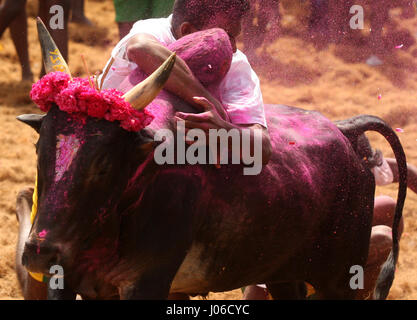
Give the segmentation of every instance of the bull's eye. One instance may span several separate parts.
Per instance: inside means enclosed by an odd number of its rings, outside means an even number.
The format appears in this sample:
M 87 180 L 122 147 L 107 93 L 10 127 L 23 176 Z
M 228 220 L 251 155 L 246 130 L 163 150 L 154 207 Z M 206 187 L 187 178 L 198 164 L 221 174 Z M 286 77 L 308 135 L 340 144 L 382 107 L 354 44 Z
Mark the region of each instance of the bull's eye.
M 109 161 L 107 156 L 103 155 L 95 159 L 91 168 L 91 173 L 97 177 L 101 177 L 106 176 L 109 172 L 108 167 L 109 165 Z
M 104 169 L 100 169 L 97 174 L 99 176 L 105 176 L 106 175 L 108 171 L 107 170 L 103 168 Z

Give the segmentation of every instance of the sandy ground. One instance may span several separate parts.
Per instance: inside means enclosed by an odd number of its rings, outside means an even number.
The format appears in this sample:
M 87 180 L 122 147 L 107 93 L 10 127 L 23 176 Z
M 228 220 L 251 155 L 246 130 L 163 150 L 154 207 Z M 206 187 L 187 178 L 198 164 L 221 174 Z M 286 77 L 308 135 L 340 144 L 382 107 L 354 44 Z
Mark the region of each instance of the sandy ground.
M 409 162 L 417 164 L 417 104 L 417 46 L 415 42 L 417 35 L 417 18 L 402 21 L 399 10 L 391 10 L 391 17 L 395 23 L 390 44 L 392 48 L 385 58 L 385 65 L 378 67 L 370 67 L 363 63 L 369 51 L 366 45 L 334 44 L 320 48 L 302 37 L 304 29 L 297 18 L 288 11 L 283 20 L 284 28 L 279 39 L 272 41 L 258 52 L 261 57 L 262 64 L 255 64 L 255 69 L 260 75 L 265 102 L 286 104 L 320 111 L 333 120 L 341 119 L 364 113 L 379 116 L 389 122 L 392 127 L 405 130 L 399 134 Z M 0 43 L 0 220 L 0 299 L 22 299 L 14 270 L 15 250 L 18 226 L 15 215 L 15 199 L 19 190 L 34 184 L 36 159 L 33 145 L 37 138 L 33 130 L 14 119 L 17 115 L 25 113 L 40 113 L 29 98 L 30 84 L 20 84 L 20 70 L 17 57 L 7 31 Z M 117 43 L 118 33 L 114 18 L 112 1 L 89 0 L 86 5 L 87 16 L 95 23 L 94 29 L 71 24 L 71 34 L 69 67 L 75 75 L 84 75 L 80 54 L 84 54 L 91 71 L 99 70 L 105 65 L 113 46 Z M 417 261 L 417 226 L 416 219 L 417 196 L 409 191 L 404 210 L 405 229 L 401 243 L 400 259 L 395 281 L 389 299 L 417 299 L 417 276 L 415 272 Z M 38 75 L 41 64 L 34 17 L 36 13 L 35 0 L 28 0 L 30 54 L 33 72 Z M 386 156 L 393 155 L 386 141 L 377 134 L 370 134 L 373 146 L 382 149 Z M 241 299 L 240 289 L 231 292 L 210 294 L 208 299 Z M 386 194 L 396 198 L 397 185 L 377 189 L 376 195 Z M 394 47 L 405 41 L 400 30 L 408 32 L 412 36 L 400 50 Z

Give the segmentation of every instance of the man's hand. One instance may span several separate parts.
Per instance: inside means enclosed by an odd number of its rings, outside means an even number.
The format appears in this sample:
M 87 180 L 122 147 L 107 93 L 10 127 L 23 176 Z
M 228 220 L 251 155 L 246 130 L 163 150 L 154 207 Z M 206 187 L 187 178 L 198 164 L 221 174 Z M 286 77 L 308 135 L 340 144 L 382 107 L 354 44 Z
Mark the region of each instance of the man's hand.
M 224 120 L 222 116 L 218 113 L 217 109 L 213 104 L 203 97 L 194 97 L 193 100 L 198 104 L 202 106 L 205 111 L 199 114 L 177 112 L 175 119 L 177 121 L 184 121 L 186 134 L 188 130 L 196 128 L 203 130 L 208 138 L 210 128 L 218 130 L 223 129 L 228 131 L 232 129 L 236 129 L 240 131 L 240 135 L 242 138 L 242 130 L 247 129 L 252 130 L 262 130 L 262 162 L 265 166 L 269 161 L 272 150 L 269 134 L 267 129 L 258 124 L 244 125 L 236 125 Z M 254 150 L 253 146 L 254 142 L 254 134 L 251 134 L 251 141 L 250 146 L 251 150 Z
M 222 118 L 217 110 L 212 103 L 210 103 L 207 99 L 200 97 L 194 97 L 193 100 L 204 108 L 204 112 L 198 114 L 177 112 L 176 115 L 176 121 L 185 121 L 185 129 L 192 129 L 197 128 L 201 129 L 208 135 L 210 129 L 216 129 L 218 130 L 223 128 L 225 129 L 229 127 L 228 123 Z

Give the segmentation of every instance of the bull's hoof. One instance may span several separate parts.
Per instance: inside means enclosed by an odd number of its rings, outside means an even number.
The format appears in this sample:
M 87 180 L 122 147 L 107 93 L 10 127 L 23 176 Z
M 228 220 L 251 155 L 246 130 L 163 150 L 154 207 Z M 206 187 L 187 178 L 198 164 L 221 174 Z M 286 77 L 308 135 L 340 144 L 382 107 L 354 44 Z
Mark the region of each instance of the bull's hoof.
M 33 188 L 27 188 L 20 191 L 17 196 L 16 205 L 16 215 L 17 219 L 19 222 L 23 221 L 26 217 L 30 218 L 30 215 L 33 202 L 32 198 L 34 190 Z

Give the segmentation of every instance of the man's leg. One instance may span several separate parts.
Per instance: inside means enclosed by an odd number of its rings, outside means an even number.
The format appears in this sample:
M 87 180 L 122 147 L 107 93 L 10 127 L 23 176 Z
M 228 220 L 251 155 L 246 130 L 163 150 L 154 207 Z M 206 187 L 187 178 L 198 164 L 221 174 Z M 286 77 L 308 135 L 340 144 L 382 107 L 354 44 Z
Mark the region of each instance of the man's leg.
M 0 7 L 0 38 L 1 38 L 4 32 L 9 26 L 12 22 L 24 9 L 26 4 L 26 0 L 5 0 L 1 6 Z
M 380 273 L 382 266 L 387 259 L 392 247 L 392 229 L 385 225 L 372 226 L 372 230 L 370 240 L 368 257 L 366 265 L 364 268 L 364 289 L 358 291 L 356 299 L 360 300 L 373 298 L 373 294 L 377 279 Z
M 47 289 L 46 284 L 34 280 L 23 266 L 21 262 L 24 246 L 29 234 L 31 227 L 30 215 L 31 213 L 33 189 L 27 189 L 20 192 L 17 197 L 16 208 L 16 213 L 19 224 L 18 242 L 16 249 L 16 270 L 17 276 L 24 298 L 28 300 L 45 300 L 47 296 Z
M 413 191 L 415 193 L 417 193 L 417 167 L 411 164 L 407 163 L 407 187 Z M 398 166 L 396 160 L 393 158 L 385 158 L 392 171 L 393 175 L 393 182 L 398 182 L 399 180 Z
M 28 45 L 27 30 L 27 19 L 25 6 L 15 19 L 14 19 L 10 25 L 10 31 L 12 39 L 18 55 L 22 70 L 22 80 L 33 81 L 33 75 L 30 68 L 29 55 Z
M 72 0 L 71 3 L 71 9 L 72 13 L 71 18 L 71 22 L 92 26 L 94 24 L 85 16 L 84 9 L 85 4 L 84 0 Z
M 61 53 L 63 57 L 68 64 L 68 22 L 70 7 L 70 0 L 43 0 L 39 2 L 39 15 L 45 24 Z M 52 16 L 50 12 L 50 8 L 55 5 L 58 5 L 62 7 L 64 12 L 64 29 L 50 29 L 49 22 Z M 43 76 L 45 73 L 43 62 L 42 63 L 42 68 L 40 76 Z
M 136 21 L 150 18 L 152 11 L 152 5 L 150 1 L 136 0 L 131 0 L 127 1 L 123 0 L 113 0 L 115 9 L 116 17 L 116 22 L 118 23 L 120 40 L 121 39 L 128 34 L 131 28 Z
M 385 196 L 380 196 L 375 199 L 374 213 L 373 218 L 368 257 L 366 265 L 364 269 L 364 290 L 358 291 L 357 299 L 372 299 L 374 288 L 382 266 L 387 259 L 392 247 L 392 226 L 395 212 L 396 202 L 391 197 Z M 399 240 L 401 237 L 404 226 L 403 218 L 402 218 L 399 225 Z
M 251 286 L 247 286 L 244 290 L 243 296 L 242 300 L 269 300 L 269 294 L 267 289 L 259 286 L 257 285 L 249 285 Z
M 396 204 L 395 200 L 388 196 L 379 196 L 375 198 L 374 213 L 372 226 L 383 225 L 387 226 L 391 228 L 392 227 L 395 213 Z M 399 226 L 399 237 L 402 234 L 404 226 L 403 218 L 402 217 Z

